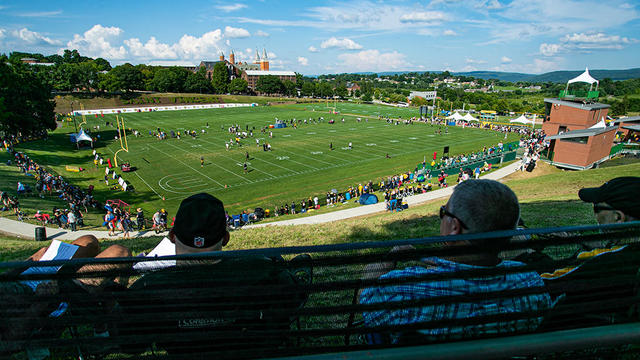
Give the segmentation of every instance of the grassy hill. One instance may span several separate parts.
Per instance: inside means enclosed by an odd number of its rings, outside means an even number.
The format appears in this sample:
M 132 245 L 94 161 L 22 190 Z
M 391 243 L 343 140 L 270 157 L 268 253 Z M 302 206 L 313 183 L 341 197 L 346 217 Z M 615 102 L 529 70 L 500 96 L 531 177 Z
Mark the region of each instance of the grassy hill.
M 448 200 L 441 199 L 397 213 L 382 213 L 324 224 L 245 229 L 232 232 L 229 249 L 261 248 L 300 245 L 313 245 L 415 238 L 437 235 L 439 227 L 438 208 Z M 619 176 L 637 176 L 640 172 L 640 161 L 622 159 L 612 161 L 602 168 L 578 172 L 564 171 L 542 164 L 531 173 L 516 173 L 504 179 L 504 183 L 511 187 L 516 193 L 521 203 L 521 216 L 529 227 L 542 227 L 587 224 L 595 224 L 592 208 L 590 204 L 584 203 L 577 198 L 579 188 L 599 186 L 606 181 Z M 0 237 L 0 261 L 23 259 L 47 243 Z M 159 242 L 160 238 L 145 238 L 143 239 L 119 240 L 113 239 L 102 241 L 104 247 L 117 243 L 130 247 L 136 253 L 150 250 Z

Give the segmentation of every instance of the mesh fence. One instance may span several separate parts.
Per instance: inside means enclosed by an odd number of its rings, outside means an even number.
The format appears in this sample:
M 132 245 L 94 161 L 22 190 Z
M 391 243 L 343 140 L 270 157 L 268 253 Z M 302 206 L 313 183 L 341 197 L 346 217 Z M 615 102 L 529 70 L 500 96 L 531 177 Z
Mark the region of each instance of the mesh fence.
M 3 263 L 0 280 L 1 354 L 5 357 L 49 353 L 54 358 L 101 355 L 117 358 L 165 357 L 249 358 L 303 355 L 379 348 L 412 344 L 432 344 L 468 339 L 490 338 L 637 321 L 638 282 L 640 222 L 613 225 L 552 228 L 378 242 L 207 253 L 158 258 L 77 259 L 64 261 Z M 481 266 L 450 266 L 496 252 L 496 262 Z M 24 273 L 25 269 L 61 267 L 54 273 Z

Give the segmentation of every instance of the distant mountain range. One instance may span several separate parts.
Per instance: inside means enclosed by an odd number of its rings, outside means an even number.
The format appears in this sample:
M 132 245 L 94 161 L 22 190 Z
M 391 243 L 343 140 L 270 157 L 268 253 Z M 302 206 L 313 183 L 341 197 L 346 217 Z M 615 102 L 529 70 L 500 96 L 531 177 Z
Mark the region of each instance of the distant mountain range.
M 486 71 L 458 72 L 451 72 L 452 75 L 470 76 L 485 79 L 495 79 L 512 82 L 522 81 L 535 82 L 549 82 L 564 83 L 584 72 L 584 70 L 577 70 L 575 71 L 557 71 L 540 74 L 530 74 L 510 72 Z M 640 78 L 640 68 L 622 70 L 589 70 L 590 74 L 595 78 L 599 80 L 606 78 L 610 78 L 613 80 L 625 80 L 629 79 Z M 411 71 L 404 71 L 400 72 L 381 72 L 377 75 L 391 75 L 407 73 Z M 428 71 L 431 73 L 440 73 L 443 71 Z M 371 72 L 362 74 L 373 74 Z

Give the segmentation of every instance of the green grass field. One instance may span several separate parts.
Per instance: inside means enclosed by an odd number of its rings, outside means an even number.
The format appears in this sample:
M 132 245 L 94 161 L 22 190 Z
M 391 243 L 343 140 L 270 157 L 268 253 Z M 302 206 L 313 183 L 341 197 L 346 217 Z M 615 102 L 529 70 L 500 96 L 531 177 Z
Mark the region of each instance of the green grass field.
M 135 206 L 141 206 L 148 214 L 165 207 L 173 216 L 181 200 L 194 193 L 206 191 L 220 198 L 232 214 L 257 207 L 270 208 L 315 196 L 321 198 L 331 189 L 343 190 L 350 186 L 411 170 L 426 156 L 429 160 L 435 150 L 440 154 L 444 146 L 450 146 L 452 154 L 467 153 L 504 140 L 501 134 L 486 130 L 450 127 L 448 134 L 434 135 L 436 127 L 427 124 L 391 125 L 379 119 L 377 115 L 407 118 L 416 115 L 414 110 L 381 106 L 338 103 L 339 115 L 329 114 L 325 104 L 266 106 L 242 108 L 133 113 L 124 115 L 126 127 L 139 130 L 143 135 L 138 138 L 128 134 L 129 153 L 122 151 L 117 155 L 120 162 L 129 161 L 137 170 L 122 176 L 135 186 L 135 192 L 110 191 L 104 183 L 104 167 L 95 169 L 90 149 L 76 150 L 67 137 L 74 127 L 68 123 L 51 134 L 48 141 L 25 142 L 15 148 L 24 151 L 38 162 L 65 176 L 69 182 L 84 187 L 94 184 L 98 200 L 121 199 Z M 115 140 L 116 128 L 104 126 L 106 121 L 115 122 L 115 115 L 105 115 L 104 119 L 87 116 L 87 129 L 100 125 L 98 153 L 105 158 L 112 157 L 120 147 L 120 142 Z M 259 130 L 276 119 L 317 119 L 321 116 L 326 120 L 320 124 L 302 124 L 297 128 L 273 129 L 273 138 Z M 254 137 L 241 140 L 242 145 L 226 152 L 225 143 L 233 137 L 226 128 L 237 123 L 243 129 L 255 127 Z M 196 130 L 199 134 L 195 140 L 188 136 L 179 139 L 159 140 L 147 133 L 158 128 L 168 131 Z M 256 140 L 270 142 L 274 151 L 266 152 L 256 146 Z M 81 166 L 87 170 L 80 173 L 65 172 L 65 165 Z M 249 151 L 248 174 L 244 173 L 243 164 Z M 356 121 L 357 116 L 369 116 L 368 120 Z M 205 160 L 204 168 L 199 165 L 201 155 Z M 327 124 L 329 119 L 335 119 L 337 124 Z M 347 149 L 349 141 L 353 143 L 353 149 Z M 513 134 L 507 141 L 518 140 Z M 329 143 L 333 143 L 334 151 L 329 150 Z

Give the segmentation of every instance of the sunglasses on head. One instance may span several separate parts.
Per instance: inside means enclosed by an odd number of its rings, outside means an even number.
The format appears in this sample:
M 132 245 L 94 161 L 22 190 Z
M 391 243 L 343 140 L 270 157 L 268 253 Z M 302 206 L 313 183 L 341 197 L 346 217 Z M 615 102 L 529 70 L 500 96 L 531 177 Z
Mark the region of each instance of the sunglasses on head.
M 447 210 L 445 205 L 441 206 L 439 214 L 440 219 L 442 219 L 445 217 L 443 216 L 448 216 L 452 218 L 457 219 L 460 224 L 464 229 L 468 229 L 468 227 L 464 224 L 462 220 Z

